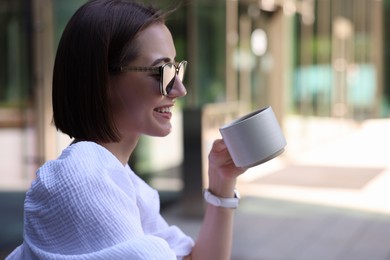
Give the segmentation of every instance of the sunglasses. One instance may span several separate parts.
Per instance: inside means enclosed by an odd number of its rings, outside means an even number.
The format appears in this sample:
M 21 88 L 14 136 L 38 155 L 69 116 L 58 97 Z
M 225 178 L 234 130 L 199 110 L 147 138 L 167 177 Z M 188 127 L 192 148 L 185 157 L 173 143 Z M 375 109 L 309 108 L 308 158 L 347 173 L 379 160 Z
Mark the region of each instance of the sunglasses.
M 167 96 L 173 88 L 175 81 L 176 75 L 182 83 L 187 65 L 187 61 L 183 60 L 177 65 L 173 63 L 166 63 L 161 66 L 157 67 L 143 67 L 129 66 L 125 66 L 121 67 L 121 71 L 147 72 L 153 72 L 160 75 L 160 82 L 159 86 L 161 95 Z

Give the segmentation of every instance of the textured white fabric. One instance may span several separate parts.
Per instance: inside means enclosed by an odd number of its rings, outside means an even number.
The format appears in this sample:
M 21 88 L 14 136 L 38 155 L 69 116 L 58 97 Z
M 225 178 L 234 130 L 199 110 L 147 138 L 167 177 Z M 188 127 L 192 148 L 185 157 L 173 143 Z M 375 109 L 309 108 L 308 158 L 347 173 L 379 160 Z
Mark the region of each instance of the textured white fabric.
M 38 170 L 36 179 L 27 193 L 25 201 L 25 210 L 24 243 L 8 256 L 7 260 L 16 259 L 75 259 L 180 259 L 191 252 L 193 240 L 187 236 L 177 227 L 168 225 L 160 214 L 158 193 L 132 172 L 129 166 L 124 166 L 105 148 L 93 142 L 79 142 L 68 147 L 57 160 L 49 161 Z

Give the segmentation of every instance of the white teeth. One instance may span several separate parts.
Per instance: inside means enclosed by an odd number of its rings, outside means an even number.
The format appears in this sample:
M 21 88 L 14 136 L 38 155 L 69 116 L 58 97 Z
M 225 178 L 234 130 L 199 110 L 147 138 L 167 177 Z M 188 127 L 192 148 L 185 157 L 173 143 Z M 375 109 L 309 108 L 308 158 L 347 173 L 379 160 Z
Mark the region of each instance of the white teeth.
M 161 107 L 163 108 L 159 108 L 155 109 L 157 112 L 162 113 L 166 113 L 171 111 L 171 108 L 169 107 Z

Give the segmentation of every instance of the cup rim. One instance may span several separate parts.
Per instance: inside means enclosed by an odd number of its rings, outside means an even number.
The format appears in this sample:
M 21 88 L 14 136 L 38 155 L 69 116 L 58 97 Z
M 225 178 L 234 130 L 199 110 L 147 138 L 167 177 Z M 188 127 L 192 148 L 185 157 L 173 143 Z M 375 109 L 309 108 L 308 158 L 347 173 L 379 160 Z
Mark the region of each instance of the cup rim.
M 265 106 L 267 107 L 264 107 L 249 113 L 250 114 L 243 115 L 243 116 L 236 119 L 224 125 L 219 129 L 223 130 L 221 129 L 226 129 L 234 126 L 238 124 L 246 121 L 250 118 L 266 110 L 270 109 L 270 106 Z

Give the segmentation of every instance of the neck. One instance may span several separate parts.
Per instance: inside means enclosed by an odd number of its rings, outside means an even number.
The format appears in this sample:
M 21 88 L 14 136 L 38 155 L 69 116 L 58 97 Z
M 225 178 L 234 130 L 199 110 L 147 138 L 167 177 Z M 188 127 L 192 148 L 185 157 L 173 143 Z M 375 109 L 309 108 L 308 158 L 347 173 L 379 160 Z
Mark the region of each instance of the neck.
M 104 143 L 100 143 L 100 146 L 101 145 L 111 152 L 124 166 L 128 163 L 129 159 L 135 148 L 138 142 L 139 138 L 134 138 L 132 139 L 123 139 L 119 142 Z

